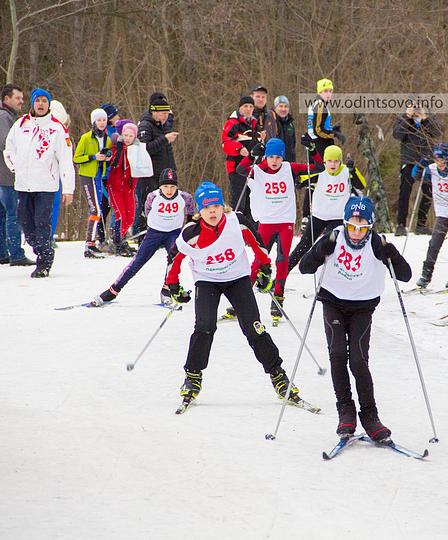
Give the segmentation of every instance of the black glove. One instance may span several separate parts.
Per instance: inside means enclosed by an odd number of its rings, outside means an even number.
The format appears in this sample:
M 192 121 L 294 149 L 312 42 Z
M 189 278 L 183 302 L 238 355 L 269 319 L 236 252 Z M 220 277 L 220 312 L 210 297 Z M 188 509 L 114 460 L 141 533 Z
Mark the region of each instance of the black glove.
M 355 165 L 353 159 L 349 158 L 347 158 L 345 164 L 349 170 L 350 173 L 353 173 L 355 169 Z
M 186 291 L 181 287 L 179 283 L 175 283 L 177 284 L 169 284 L 168 287 L 170 291 L 173 301 L 179 304 L 184 303 L 188 303 L 191 299 L 191 291 Z
M 268 292 L 271 290 L 273 283 L 271 277 L 271 268 L 269 264 L 264 265 L 260 266 L 259 270 L 257 274 L 256 283 L 257 288 L 262 292 Z
M 257 143 L 252 149 L 250 153 L 252 157 L 264 156 L 265 150 L 265 145 L 262 143 Z
M 322 237 L 322 238 L 317 245 L 318 256 L 324 258 L 329 255 L 333 253 L 336 245 L 336 241 L 337 237 L 339 231 L 331 231 L 330 235 Z
M 337 130 L 334 128 L 333 127 L 333 132 L 335 137 L 339 140 L 341 144 L 345 144 L 346 140 L 346 138 L 342 133 L 339 126 L 334 126 L 339 128 Z
M 387 259 L 389 259 L 393 262 L 397 261 L 400 257 L 401 256 L 394 244 L 386 242 L 383 246 L 382 253 L 382 260 L 387 263 Z
M 315 142 L 313 142 L 313 141 L 308 133 L 306 133 L 301 135 L 301 137 L 300 141 L 303 146 L 308 149 L 309 152 L 314 152 L 316 147 Z

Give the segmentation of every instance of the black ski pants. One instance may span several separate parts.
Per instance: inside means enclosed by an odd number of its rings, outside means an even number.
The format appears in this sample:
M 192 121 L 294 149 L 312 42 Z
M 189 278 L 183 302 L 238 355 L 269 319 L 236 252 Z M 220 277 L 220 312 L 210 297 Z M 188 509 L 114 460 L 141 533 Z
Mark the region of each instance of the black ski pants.
M 327 302 L 323 302 L 323 309 L 324 323 L 331 367 L 332 381 L 338 404 L 349 404 L 352 400 L 352 396 L 348 366 L 355 379 L 356 387 L 361 410 L 367 410 L 375 407 L 374 388 L 371 374 L 368 366 L 370 337 L 373 309 L 369 310 L 342 308 Z
M 278 349 L 260 321 L 260 316 L 249 276 L 246 276 L 236 280 L 225 282 L 198 281 L 195 285 L 195 327 L 190 339 L 189 349 L 184 370 L 202 370 L 207 367 L 214 334 L 217 328 L 217 314 L 221 295 L 225 296 L 234 308 L 241 328 L 258 361 L 262 364 L 265 372 L 269 373 L 274 369 L 280 367 L 282 362 Z
M 413 185 L 415 181 L 412 175 L 413 164 L 404 164 L 401 169 L 397 219 L 398 225 L 406 226 L 409 207 L 409 202 Z M 432 199 L 432 189 L 431 182 L 423 182 L 422 187 L 422 197 L 418 208 L 417 221 L 417 227 L 423 227 L 426 225 L 427 215 L 431 205 Z
M 321 235 L 332 230 L 343 223 L 343 219 L 326 221 L 315 217 L 310 218 L 300 241 L 291 253 L 289 257 L 288 268 L 288 273 L 299 263 L 302 256 L 312 247 L 312 240 L 316 241 Z

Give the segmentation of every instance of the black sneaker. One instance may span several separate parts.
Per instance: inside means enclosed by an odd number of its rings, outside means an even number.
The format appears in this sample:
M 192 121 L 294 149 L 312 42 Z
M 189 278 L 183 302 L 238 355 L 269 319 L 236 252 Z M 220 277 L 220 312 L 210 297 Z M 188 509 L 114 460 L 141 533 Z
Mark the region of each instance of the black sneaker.
M 270 312 L 272 317 L 276 317 L 281 318 L 282 316 L 282 312 L 272 298 L 271 303 Z M 284 299 L 284 297 L 279 295 L 274 295 L 274 297 L 277 301 L 280 306 L 283 307 Z
M 183 397 L 187 397 L 193 399 L 195 399 L 201 390 L 202 382 L 202 371 L 191 370 L 193 371 L 186 371 L 186 377 L 184 383 L 181 388 L 180 395 Z
M 359 416 L 362 425 L 366 432 L 369 437 L 376 442 L 384 442 L 391 437 L 391 431 L 379 420 L 378 415 L 376 408 L 365 411 L 360 411 Z
M 30 277 L 33 278 L 45 278 L 49 276 L 49 270 L 47 269 L 40 269 L 36 268 L 31 274 Z
M 285 398 L 288 387 L 290 382 L 285 372 L 282 368 L 275 368 L 270 374 L 271 381 L 274 388 L 277 394 L 281 398 Z M 292 385 L 288 399 L 292 401 L 300 401 L 298 388 L 294 385 Z
M 355 405 L 353 401 L 347 403 L 338 403 L 336 404 L 339 416 L 339 421 L 338 426 L 336 432 L 341 438 L 350 436 L 354 434 L 356 430 L 357 420 L 356 409 Z
M 24 257 L 24 258 L 16 260 L 11 260 L 10 262 L 10 266 L 32 266 L 36 265 L 36 262 L 31 260 L 26 257 Z
M 407 236 L 407 231 L 405 226 L 403 225 L 398 225 L 395 232 L 395 236 Z

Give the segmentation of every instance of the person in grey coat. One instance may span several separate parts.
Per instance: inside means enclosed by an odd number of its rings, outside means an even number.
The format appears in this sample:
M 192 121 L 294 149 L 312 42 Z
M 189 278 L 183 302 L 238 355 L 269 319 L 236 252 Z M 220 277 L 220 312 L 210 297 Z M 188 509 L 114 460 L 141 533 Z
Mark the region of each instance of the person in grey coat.
M 0 115 L 0 264 L 9 264 L 12 266 L 28 266 L 36 264 L 26 257 L 23 249 L 21 246 L 21 229 L 17 217 L 17 193 L 14 188 L 14 175 L 9 169 L 5 163 L 3 153 L 7 136 L 12 126 L 20 113 L 24 101 L 22 89 L 13 84 L 8 84 L 3 87 L 1 94 Z

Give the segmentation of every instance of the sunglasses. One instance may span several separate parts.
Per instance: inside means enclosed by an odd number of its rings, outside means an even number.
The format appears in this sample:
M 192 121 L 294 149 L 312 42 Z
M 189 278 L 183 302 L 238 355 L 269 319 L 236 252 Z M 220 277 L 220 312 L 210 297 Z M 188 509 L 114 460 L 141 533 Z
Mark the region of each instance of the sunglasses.
M 357 232 L 366 233 L 373 228 L 373 224 L 361 225 L 357 225 L 350 222 L 344 220 L 344 224 L 349 232 Z

